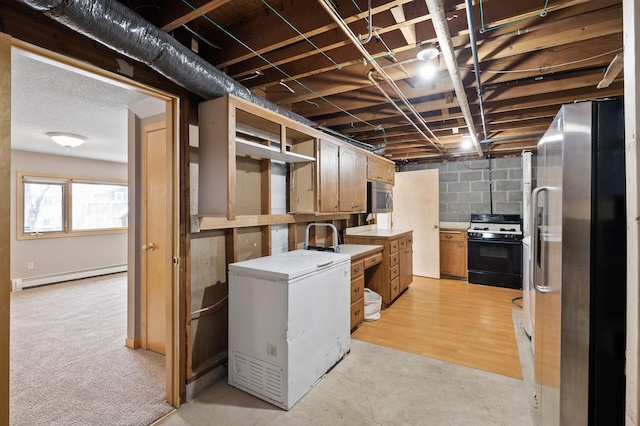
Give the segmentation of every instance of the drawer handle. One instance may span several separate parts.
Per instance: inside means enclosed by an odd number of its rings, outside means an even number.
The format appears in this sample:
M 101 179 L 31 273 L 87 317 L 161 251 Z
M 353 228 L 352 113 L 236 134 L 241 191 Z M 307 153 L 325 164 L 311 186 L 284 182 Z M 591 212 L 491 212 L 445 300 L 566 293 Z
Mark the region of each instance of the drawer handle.
M 354 272 L 358 273 L 360 271 L 360 267 L 358 267 L 354 269 Z
M 360 314 L 360 310 L 359 309 L 354 312 L 354 316 L 356 316 L 356 317 Z
M 356 287 L 354 290 L 354 293 L 359 293 L 360 289 L 360 287 Z
M 374 262 L 378 260 L 376 259 L 378 258 L 374 257 L 372 259 L 371 257 L 371 262 Z
M 445 235 L 446 240 L 447 239 L 450 239 L 454 237 L 451 235 Z
M 447 231 L 441 230 L 440 232 L 444 234 L 460 234 L 463 232 L 461 231 Z

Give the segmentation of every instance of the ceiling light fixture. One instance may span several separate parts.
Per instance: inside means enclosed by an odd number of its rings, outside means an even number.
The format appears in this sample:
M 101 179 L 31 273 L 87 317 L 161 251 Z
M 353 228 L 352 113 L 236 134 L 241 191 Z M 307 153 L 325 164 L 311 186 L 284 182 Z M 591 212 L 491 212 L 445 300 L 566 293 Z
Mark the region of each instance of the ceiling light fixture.
M 56 143 L 63 147 L 68 149 L 82 145 L 87 139 L 86 137 L 80 135 L 68 133 L 60 132 L 48 132 L 47 135 Z
M 461 141 L 461 145 L 464 150 L 468 150 L 472 148 L 473 147 L 473 143 L 471 135 L 466 134 L 468 135 L 463 135 Z
M 416 56 L 420 60 L 432 60 L 436 58 L 440 53 L 438 48 L 434 44 L 428 43 L 430 44 L 426 44 L 420 48 Z

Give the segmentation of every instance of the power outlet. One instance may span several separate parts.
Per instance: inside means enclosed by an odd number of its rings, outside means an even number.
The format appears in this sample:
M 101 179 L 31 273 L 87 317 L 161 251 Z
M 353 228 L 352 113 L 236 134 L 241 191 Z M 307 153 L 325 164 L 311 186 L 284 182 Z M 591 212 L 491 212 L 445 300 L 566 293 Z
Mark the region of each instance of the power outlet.
M 28 263 L 27 261 L 27 269 L 29 270 L 33 270 L 34 268 L 34 263 L 33 261 L 29 261 Z

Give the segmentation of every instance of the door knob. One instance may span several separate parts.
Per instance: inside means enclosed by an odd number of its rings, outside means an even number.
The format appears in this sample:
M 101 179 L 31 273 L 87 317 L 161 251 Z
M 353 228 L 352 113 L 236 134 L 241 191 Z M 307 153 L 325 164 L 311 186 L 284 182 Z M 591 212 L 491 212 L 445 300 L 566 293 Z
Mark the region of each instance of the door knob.
M 433 229 L 437 229 L 440 227 L 436 224 L 434 224 L 433 227 Z
M 146 251 L 154 251 L 156 247 L 154 243 L 150 243 L 148 244 L 144 244 L 142 247 L 143 250 Z

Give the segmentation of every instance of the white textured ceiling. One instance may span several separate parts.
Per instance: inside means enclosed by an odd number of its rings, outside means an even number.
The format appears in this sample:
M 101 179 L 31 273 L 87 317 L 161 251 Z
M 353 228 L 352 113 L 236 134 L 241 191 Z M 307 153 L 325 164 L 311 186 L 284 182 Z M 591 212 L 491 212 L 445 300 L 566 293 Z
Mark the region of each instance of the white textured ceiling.
M 13 149 L 120 162 L 127 162 L 127 112 L 130 108 L 141 118 L 164 112 L 164 102 L 134 91 L 44 61 L 13 48 L 12 57 L 12 70 L 11 137 Z M 85 136 L 88 140 L 81 146 L 67 150 L 52 142 L 46 134 L 48 132 L 68 132 Z

